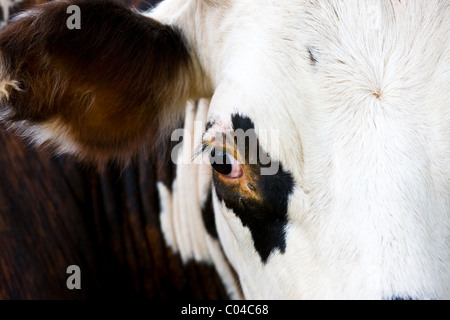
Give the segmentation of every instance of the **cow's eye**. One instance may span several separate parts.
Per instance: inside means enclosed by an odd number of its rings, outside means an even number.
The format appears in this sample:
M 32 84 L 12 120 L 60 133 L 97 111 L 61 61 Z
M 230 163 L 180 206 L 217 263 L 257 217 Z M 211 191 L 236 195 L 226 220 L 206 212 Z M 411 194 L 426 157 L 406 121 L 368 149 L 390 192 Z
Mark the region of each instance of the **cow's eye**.
M 243 175 L 243 171 L 242 166 L 234 157 L 227 153 L 216 149 L 212 149 L 210 155 L 210 161 L 212 166 L 216 173 L 229 178 L 238 178 Z

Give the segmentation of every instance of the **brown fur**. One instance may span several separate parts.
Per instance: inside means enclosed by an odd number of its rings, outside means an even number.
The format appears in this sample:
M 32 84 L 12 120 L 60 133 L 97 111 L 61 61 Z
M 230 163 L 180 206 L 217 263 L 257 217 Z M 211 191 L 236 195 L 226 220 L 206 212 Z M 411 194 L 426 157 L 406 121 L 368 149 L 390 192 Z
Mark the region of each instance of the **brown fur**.
M 0 108 L 8 111 L 5 121 L 10 124 L 24 120 L 18 128 L 26 134 L 27 126 L 43 124 L 51 128 L 51 123 L 63 123 L 72 140 L 80 147 L 79 156 L 86 160 L 106 160 L 112 157 L 123 161 L 135 155 L 146 145 L 151 147 L 157 142 L 162 115 L 174 112 L 161 112 L 165 107 L 178 108 L 181 113 L 188 94 L 190 59 L 188 49 L 181 34 L 175 29 L 140 15 L 117 1 L 109 0 L 73 0 L 52 2 L 36 7 L 31 15 L 17 19 L 0 32 L 0 42 L 2 81 L 17 81 L 20 91 L 10 88 L 7 96 L 0 97 Z M 70 15 L 65 11 L 71 3 L 81 8 L 81 30 L 67 28 L 66 21 Z M 56 148 L 63 147 L 61 139 L 48 139 L 48 144 Z
M 122 170 L 116 167 L 105 168 L 99 171 L 79 164 L 66 157 L 53 158 L 45 151 L 39 151 L 25 146 L 22 140 L 0 128 L 0 250 L 0 299 L 114 299 L 226 299 L 227 295 L 215 270 L 211 265 L 191 262 L 184 265 L 179 255 L 174 253 L 166 246 L 160 224 L 160 205 L 155 181 L 165 181 L 173 168 L 167 157 L 139 156 L 136 166 L 129 166 Z M 68 276 L 66 268 L 73 263 L 81 268 L 81 290 L 68 290 L 66 286 Z
M 39 151 L 26 147 L 21 140 L 0 128 L 0 250 L 0 299 L 139 299 L 162 298 L 172 302 L 176 299 L 224 299 L 228 297 L 213 266 L 191 262 L 184 264 L 179 256 L 166 247 L 160 225 L 160 205 L 155 181 L 161 181 L 171 187 L 174 176 L 174 164 L 170 162 L 170 151 L 166 155 L 159 144 L 158 153 L 147 157 L 139 156 L 136 166 L 123 168 L 109 167 L 98 171 L 63 157 L 53 158 L 44 150 Z M 81 290 L 68 290 L 66 286 L 66 267 L 76 263 L 81 269 Z M 4 89 L 11 93 L 11 85 L 5 85 Z M 126 1 L 138 4 L 140 0 Z M 20 2 L 27 6 L 31 1 Z M 169 145 L 164 150 L 171 150 Z

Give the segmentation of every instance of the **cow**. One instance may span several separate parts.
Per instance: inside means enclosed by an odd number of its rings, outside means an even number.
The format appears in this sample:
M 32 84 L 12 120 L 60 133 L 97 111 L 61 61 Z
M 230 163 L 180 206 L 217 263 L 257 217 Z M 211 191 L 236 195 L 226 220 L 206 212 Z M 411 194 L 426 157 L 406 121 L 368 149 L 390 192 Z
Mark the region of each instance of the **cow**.
M 447 1 L 392 0 L 308 1 L 165 0 L 155 8 L 141 13 L 112 0 L 72 0 L 49 2 L 17 16 L 0 34 L 1 72 L 0 76 L 1 118 L 5 126 L 35 145 L 46 147 L 57 154 L 70 154 L 87 163 L 132 163 L 140 153 L 157 154 L 164 140 L 171 139 L 170 160 L 176 167 L 176 174 L 170 183 L 157 183 L 161 204 L 160 223 L 166 244 L 181 257 L 182 262 L 202 261 L 214 266 L 231 298 L 260 299 L 446 299 L 450 298 L 450 92 L 449 7 Z M 69 21 L 77 10 L 79 22 L 75 27 Z

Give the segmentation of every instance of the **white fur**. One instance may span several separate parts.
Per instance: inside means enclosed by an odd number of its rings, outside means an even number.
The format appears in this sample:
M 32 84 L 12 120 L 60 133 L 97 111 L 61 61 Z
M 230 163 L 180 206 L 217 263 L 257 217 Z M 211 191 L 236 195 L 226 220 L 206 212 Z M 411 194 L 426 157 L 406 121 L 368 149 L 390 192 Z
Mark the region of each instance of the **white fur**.
M 26 120 L 15 122 L 11 122 L 7 120 L 11 113 L 11 109 L 5 108 L 0 114 L 0 122 L 5 124 L 8 129 L 13 131 L 26 140 L 32 145 L 37 147 L 46 144 L 53 146 L 56 154 L 82 154 L 82 148 L 76 140 L 74 139 L 69 127 L 59 118 L 54 118 L 41 123 L 32 123 Z
M 10 75 L 7 74 L 3 67 L 3 66 L 0 65 L 0 102 L 5 103 L 9 100 L 10 94 L 11 94 L 13 90 L 20 91 L 19 81 L 15 80 L 16 79 L 11 79 Z
M 450 66 L 449 33 L 450 9 L 446 1 L 325 1 L 229 1 L 224 5 L 214 2 L 166 0 L 151 15 L 181 28 L 202 68 L 203 76 L 214 91 L 209 116 L 229 125 L 231 113 L 238 112 L 250 116 L 258 129 L 277 130 L 283 139 L 282 145 L 261 137 L 260 143 L 294 175 L 297 184 L 290 200 L 286 253 L 273 252 L 265 266 L 254 250 L 249 232 L 231 212 L 215 198 L 216 218 L 222 245 L 228 258 L 238 273 L 246 298 L 360 298 L 373 299 L 399 297 L 449 299 L 450 295 Z M 309 58 L 309 47 L 318 62 L 313 66 Z
M 8 100 L 11 93 L 11 90 L 20 90 L 19 84 L 18 81 L 12 80 L 8 80 L 7 78 L 3 78 L 1 82 L 0 83 L 0 99 L 3 99 Z

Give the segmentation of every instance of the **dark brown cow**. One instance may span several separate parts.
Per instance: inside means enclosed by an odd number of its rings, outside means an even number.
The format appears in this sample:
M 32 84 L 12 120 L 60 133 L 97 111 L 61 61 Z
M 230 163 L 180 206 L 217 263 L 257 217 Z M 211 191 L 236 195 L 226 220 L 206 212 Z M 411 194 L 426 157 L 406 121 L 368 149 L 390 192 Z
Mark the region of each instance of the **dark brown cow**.
M 27 146 L 24 141 L 0 127 L 0 299 L 63 299 L 118 298 L 173 298 L 218 299 L 227 297 L 221 281 L 212 267 L 193 263 L 183 264 L 179 256 L 166 247 L 160 228 L 159 214 L 160 208 L 155 181 L 161 181 L 170 185 L 174 169 L 168 158 L 160 154 L 150 157 L 141 155 L 138 161 L 124 169 L 113 165 L 105 165 L 99 169 L 81 165 L 65 157 L 53 157 L 46 151 L 37 151 Z M 78 265 L 81 270 L 81 290 L 69 290 L 65 283 L 70 275 L 65 272 L 69 265 Z M 128 4 L 143 8 L 159 1 L 126 0 Z M 12 11 L 20 10 L 33 4 L 29 0 L 15 6 Z

